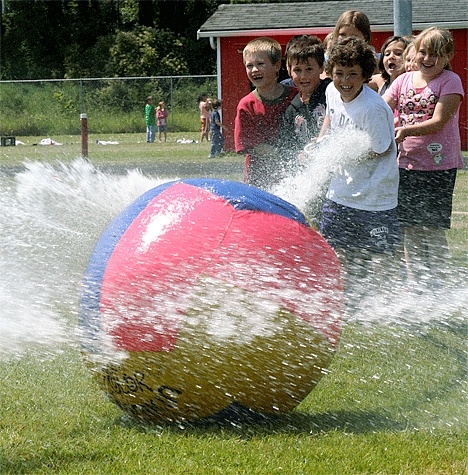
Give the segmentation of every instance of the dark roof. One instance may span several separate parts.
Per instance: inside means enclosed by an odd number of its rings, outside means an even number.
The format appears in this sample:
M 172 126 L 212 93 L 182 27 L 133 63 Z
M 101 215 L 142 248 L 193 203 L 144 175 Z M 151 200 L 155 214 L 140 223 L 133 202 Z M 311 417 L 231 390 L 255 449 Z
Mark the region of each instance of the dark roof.
M 332 29 L 340 15 L 347 10 L 359 10 L 364 12 L 369 18 L 373 31 L 384 31 L 393 30 L 393 16 L 394 0 L 337 0 L 329 1 L 259 4 L 221 4 L 216 11 L 200 28 L 198 32 L 198 37 L 212 37 L 239 36 L 249 34 L 261 34 L 268 31 L 287 33 L 291 30 L 305 29 L 310 30 L 317 30 Z M 430 26 L 439 26 L 452 29 L 468 29 L 468 12 L 466 0 L 412 0 L 412 20 L 413 30 L 421 30 Z

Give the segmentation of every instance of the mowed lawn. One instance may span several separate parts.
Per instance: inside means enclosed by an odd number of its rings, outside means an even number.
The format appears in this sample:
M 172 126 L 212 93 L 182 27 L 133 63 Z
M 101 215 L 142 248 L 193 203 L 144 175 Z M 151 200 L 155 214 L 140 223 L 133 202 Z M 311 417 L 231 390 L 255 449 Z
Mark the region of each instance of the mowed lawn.
M 109 402 L 84 364 L 78 345 L 71 345 L 60 352 L 38 356 L 33 349 L 22 357 L 0 361 L 0 474 L 53 474 L 258 475 L 355 475 L 468 475 L 468 328 L 466 302 L 468 286 L 458 284 L 447 315 L 443 302 L 428 302 L 415 299 L 405 309 L 407 319 L 356 320 L 345 325 L 338 350 L 327 372 L 317 386 L 293 413 L 251 421 L 236 420 L 154 425 L 135 422 Z M 120 173 L 136 167 L 153 176 L 210 176 L 241 180 L 243 158 L 230 153 L 216 160 L 208 160 L 209 144 L 176 142 L 183 139 L 198 140 L 197 134 L 169 135 L 169 143 L 145 144 L 143 136 L 89 137 L 89 159 L 98 169 Z M 32 145 L 42 138 L 19 138 L 25 145 L 0 148 L 0 173 L 13 173 L 22 169 L 24 161 L 71 162 L 80 155 L 80 137 L 52 137 L 63 146 Z M 468 266 L 468 171 L 461 171 L 458 176 L 454 207 L 453 224 L 449 237 L 459 275 L 464 275 Z M 76 314 L 64 308 L 63 312 L 72 333 L 76 325 Z M 98 140 L 119 142 L 112 145 L 97 145 Z M 421 307 L 431 313 L 430 318 L 423 318 Z

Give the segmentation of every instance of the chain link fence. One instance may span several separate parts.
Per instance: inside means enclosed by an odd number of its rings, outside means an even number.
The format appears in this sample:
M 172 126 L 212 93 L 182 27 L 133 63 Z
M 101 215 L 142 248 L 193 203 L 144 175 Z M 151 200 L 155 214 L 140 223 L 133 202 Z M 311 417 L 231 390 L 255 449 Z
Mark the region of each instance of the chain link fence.
M 34 80 L 0 81 L 0 135 L 10 135 L 27 136 L 79 134 L 80 124 L 79 118 L 81 114 L 87 114 L 90 132 L 95 133 L 140 133 L 145 130 L 144 111 L 146 97 L 152 95 L 155 104 L 161 101 L 165 102 L 169 112 L 168 123 L 170 131 L 197 131 L 199 126 L 198 96 L 204 93 L 213 98 L 217 97 L 217 78 L 214 74 L 203 76 L 168 76 L 53 80 Z

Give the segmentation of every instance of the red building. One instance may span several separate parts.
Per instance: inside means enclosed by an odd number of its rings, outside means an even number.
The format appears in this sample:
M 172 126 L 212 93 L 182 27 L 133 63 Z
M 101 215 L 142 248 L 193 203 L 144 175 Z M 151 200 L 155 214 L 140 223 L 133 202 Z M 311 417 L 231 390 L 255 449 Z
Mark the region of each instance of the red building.
M 378 52 L 386 38 L 394 35 L 393 10 L 393 0 L 346 0 L 344 1 L 329 1 L 262 4 L 221 4 L 217 10 L 198 30 L 198 38 L 206 38 L 217 51 L 218 97 L 223 99 L 223 122 L 231 127 L 225 131 L 225 149 L 234 150 L 233 132 L 236 109 L 238 101 L 251 90 L 242 61 L 242 50 L 250 40 L 260 36 L 268 36 L 276 39 L 284 48 L 291 37 L 300 34 L 313 34 L 323 39 L 333 28 L 340 15 L 347 10 L 361 10 L 369 17 L 373 36 L 373 45 Z M 437 26 L 451 30 L 455 41 L 456 55 L 451 64 L 454 71 L 461 77 L 465 91 L 468 95 L 468 10 L 465 3 L 454 0 L 412 0 L 412 27 L 415 34 L 430 26 Z M 460 128 L 463 150 L 468 150 L 468 100 L 466 97 L 461 106 L 460 117 Z

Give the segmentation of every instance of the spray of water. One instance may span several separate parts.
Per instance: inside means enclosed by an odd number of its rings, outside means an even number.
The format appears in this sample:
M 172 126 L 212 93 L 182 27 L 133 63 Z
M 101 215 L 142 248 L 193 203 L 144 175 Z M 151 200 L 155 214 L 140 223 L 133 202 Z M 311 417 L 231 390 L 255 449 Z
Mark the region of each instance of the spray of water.
M 36 162 L 26 163 L 23 172 L 0 171 L 0 240 L 2 251 L 0 255 L 0 360 L 19 357 L 29 351 L 47 356 L 76 343 L 75 330 L 78 311 L 79 291 L 84 271 L 97 240 L 109 223 L 122 209 L 145 191 L 173 178 L 162 179 L 147 176 L 139 171 L 130 171 L 125 175 L 100 172 L 87 161 L 77 160 L 67 165 L 58 163 L 53 166 Z M 358 323 L 371 327 L 376 323 L 406 327 L 415 333 L 422 332 L 430 325 L 453 327 L 466 325 L 466 310 L 468 301 L 467 276 L 463 269 L 453 268 L 448 274 L 444 285 L 429 292 L 416 293 L 400 288 L 393 289 L 391 297 L 384 291 L 361 302 L 361 311 L 355 317 Z M 306 209 L 307 202 L 319 200 L 333 169 L 348 160 L 357 160 L 369 149 L 368 139 L 358 131 L 348 132 L 311 150 L 301 170 L 287 178 L 272 191 L 302 209 Z M 216 295 L 223 290 L 214 284 L 211 292 L 199 295 L 199 306 L 209 306 L 213 297 L 222 303 L 222 312 L 215 317 L 206 331 L 221 339 L 236 333 L 236 329 L 229 325 L 234 310 L 227 303 L 228 299 Z M 266 322 L 254 321 L 251 326 L 258 331 L 271 331 Z M 234 288 L 228 297 L 248 305 Z M 246 313 L 240 307 L 234 314 L 237 319 Z
M 0 303 L 2 310 L 0 314 L 0 357 L 22 354 L 27 349 L 37 344 L 49 350 L 58 348 L 57 342 L 69 343 L 70 322 L 63 319 L 63 313 L 77 315 L 79 289 L 85 267 L 96 242 L 107 225 L 122 209 L 145 191 L 173 178 L 164 179 L 149 177 L 137 170 L 128 171 L 126 175 L 102 173 L 88 162 L 79 159 L 67 165 L 60 163 L 53 165 L 36 162 L 25 163 L 24 171 L 14 173 L 0 172 L 0 220 L 2 232 L 0 238 L 2 249 L 0 256 Z M 464 322 L 468 300 L 466 272 L 459 268 L 448 269 L 444 285 L 423 294 L 410 292 L 401 287 L 384 289 L 361 303 L 361 310 L 356 318 L 365 323 L 380 322 L 402 322 L 406 324 L 433 323 L 453 325 Z M 309 203 L 319 199 L 333 170 L 347 161 L 358 160 L 369 148 L 369 139 L 365 133 L 358 131 L 347 131 L 310 149 L 300 171 L 288 177 L 275 187 L 273 192 L 302 209 Z
M 139 171 L 129 171 L 126 176 L 101 173 L 86 161 L 79 159 L 68 165 L 59 163 L 54 166 L 37 162 L 26 163 L 24 171 L 12 174 L 7 171 L 0 172 L 0 240 L 2 251 L 0 255 L 0 358 L 18 357 L 28 351 L 46 353 L 59 351 L 62 346 L 74 343 L 74 328 L 78 307 L 79 289 L 84 270 L 92 250 L 101 233 L 116 214 L 143 192 L 166 181 L 147 177 Z
M 273 188 L 272 192 L 293 204 L 305 212 L 307 203 L 317 201 L 324 192 L 326 186 L 334 170 L 341 165 L 358 161 L 370 150 L 370 138 L 364 131 L 343 129 L 336 132 L 332 136 L 327 136 L 320 142 L 306 147 L 302 159 L 302 165 L 299 172 L 290 175 Z
M 401 281 L 389 282 L 360 302 L 359 311 L 353 314 L 353 318 L 365 324 L 378 322 L 387 323 L 399 323 L 423 330 L 428 324 L 457 325 L 466 323 L 466 310 L 468 302 L 467 271 L 446 263 L 443 282 L 424 282 L 409 285 Z M 302 161 L 302 166 L 299 171 L 292 173 L 273 188 L 272 192 L 295 205 L 307 214 L 309 205 L 320 202 L 326 192 L 327 186 L 332 174 L 337 167 L 355 163 L 363 159 L 371 148 L 370 137 L 363 131 L 357 130 L 341 129 L 319 143 L 306 148 Z M 440 252 L 439 248 L 431 251 Z M 369 284 L 363 281 L 362 286 Z

